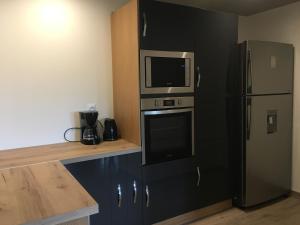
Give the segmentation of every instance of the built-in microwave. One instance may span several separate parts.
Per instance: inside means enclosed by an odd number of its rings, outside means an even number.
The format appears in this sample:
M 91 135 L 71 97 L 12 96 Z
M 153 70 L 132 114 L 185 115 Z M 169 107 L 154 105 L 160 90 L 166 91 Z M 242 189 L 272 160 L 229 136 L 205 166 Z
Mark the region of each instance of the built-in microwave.
M 142 164 L 145 165 L 152 164 L 184 158 L 191 157 L 194 155 L 194 97 L 175 97 L 153 98 L 146 98 L 141 100 L 141 118 L 142 140 Z
M 194 53 L 190 52 L 161 51 L 148 50 L 140 50 L 140 70 L 141 94 L 157 94 L 180 93 L 194 93 Z

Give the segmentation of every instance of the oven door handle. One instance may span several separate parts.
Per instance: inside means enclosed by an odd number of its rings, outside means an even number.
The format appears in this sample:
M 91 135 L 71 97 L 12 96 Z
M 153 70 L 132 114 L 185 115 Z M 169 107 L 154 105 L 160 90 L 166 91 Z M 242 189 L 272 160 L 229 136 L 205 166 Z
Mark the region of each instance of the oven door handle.
M 185 108 L 183 109 L 177 109 L 165 110 L 161 110 L 145 111 L 142 113 L 145 115 L 156 115 L 171 114 L 181 113 L 188 112 L 192 112 L 192 113 L 194 112 L 194 108 Z

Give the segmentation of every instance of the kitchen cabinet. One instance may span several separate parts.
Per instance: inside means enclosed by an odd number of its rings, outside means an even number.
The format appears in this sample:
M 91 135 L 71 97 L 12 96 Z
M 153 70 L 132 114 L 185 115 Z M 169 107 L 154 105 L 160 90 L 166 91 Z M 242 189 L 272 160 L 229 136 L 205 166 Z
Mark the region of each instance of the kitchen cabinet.
M 142 200 L 141 163 L 141 153 L 136 153 L 125 155 L 99 159 L 76 163 L 66 165 L 66 167 L 99 204 L 99 213 L 90 217 L 91 225 L 117 225 L 126 223 L 124 224 L 139 225 L 142 223 Z
M 202 172 L 201 175 L 201 181 L 202 179 L 201 186 L 201 207 L 205 207 L 220 202 L 230 199 L 231 199 L 232 195 L 231 194 L 231 185 L 229 181 L 230 177 L 229 175 L 229 171 L 224 169 L 214 169 L 216 170 L 211 170 Z
M 197 168 L 194 162 L 194 158 L 189 158 L 187 159 L 179 160 L 147 166 L 143 168 L 143 219 L 145 225 L 152 224 L 196 209 L 201 199 L 200 177 L 198 177 Z
M 135 225 L 140 225 L 142 222 L 142 190 L 141 167 L 141 156 L 140 152 L 135 154 L 130 154 L 122 156 L 117 156 L 109 158 L 110 161 L 109 172 L 111 180 L 111 207 L 112 211 L 111 222 L 112 225 L 122 225 L 126 224 Z
M 109 160 L 107 157 L 100 159 L 69 164 L 65 166 L 69 171 L 78 181 L 89 193 L 96 201 L 99 205 L 99 213 L 91 216 L 90 221 L 91 225 L 110 224 L 110 217 L 111 213 L 110 204 L 110 198 L 107 194 L 109 191 L 109 181 L 107 172 Z
M 124 169 L 127 171 L 126 176 L 130 178 L 131 179 L 127 179 L 127 183 L 128 189 L 127 193 L 129 197 L 127 212 L 129 216 L 128 217 L 126 221 L 128 221 L 128 224 L 135 225 L 141 225 L 142 223 L 142 178 L 141 153 L 137 153 L 137 154 L 127 156 L 127 167 Z M 123 220 L 123 225 L 124 225 L 124 221 Z
M 231 71 L 230 67 L 233 51 L 237 42 L 237 25 L 238 19 L 236 15 L 223 13 L 212 12 L 205 10 L 154 1 L 147 1 L 141 0 L 139 12 L 140 16 L 140 48 L 144 49 L 176 51 L 192 51 L 195 55 L 195 143 L 196 159 L 201 175 L 200 196 L 198 201 L 194 203 L 193 208 L 195 209 L 210 205 L 230 198 L 232 197 L 231 182 L 231 170 L 230 147 L 232 143 L 230 133 L 230 125 L 232 120 L 229 107 L 232 98 L 228 92 L 228 88 L 230 84 L 229 77 Z M 161 185 L 164 187 L 167 183 L 157 181 L 153 183 L 154 186 L 152 192 Z M 145 34 L 145 23 L 147 29 Z
M 237 25 L 238 19 L 236 15 L 206 11 L 201 9 L 172 4 L 151 0 L 133 0 L 112 14 L 112 36 L 114 79 L 115 113 L 118 118 L 117 122 L 123 133 L 133 140 L 140 140 L 140 133 L 131 131 L 138 131 L 140 122 L 139 55 L 141 49 L 168 51 L 194 51 L 195 59 L 195 156 L 191 159 L 178 160 L 142 167 L 142 212 L 144 224 L 150 224 L 182 214 L 196 209 L 200 209 L 231 198 L 231 148 L 232 143 L 230 134 L 232 129 L 230 125 L 232 120 L 230 110 L 231 96 L 228 90 L 230 83 L 229 75 L 231 71 L 230 65 L 232 52 L 237 42 Z M 161 97 L 161 95 L 153 95 L 152 97 Z M 127 85 L 123 85 L 125 81 Z
M 229 106 L 231 97 L 228 92 L 230 67 L 233 51 L 237 41 L 237 16 L 229 14 L 216 13 L 198 9 L 197 15 L 195 23 L 198 28 L 196 34 L 195 63 L 195 81 L 196 85 L 195 96 L 195 111 L 196 153 L 203 176 L 203 181 L 207 186 L 204 192 L 207 192 L 206 197 L 206 205 L 219 201 L 231 198 L 230 165 L 230 138 L 230 121 L 235 118 L 231 118 Z
M 187 7 L 155 1 L 144 0 L 140 0 L 139 3 L 140 31 L 139 35 L 140 39 L 140 49 L 153 50 L 178 51 L 194 51 L 194 44 L 195 30 L 193 24 L 195 13 L 195 9 L 191 7 Z

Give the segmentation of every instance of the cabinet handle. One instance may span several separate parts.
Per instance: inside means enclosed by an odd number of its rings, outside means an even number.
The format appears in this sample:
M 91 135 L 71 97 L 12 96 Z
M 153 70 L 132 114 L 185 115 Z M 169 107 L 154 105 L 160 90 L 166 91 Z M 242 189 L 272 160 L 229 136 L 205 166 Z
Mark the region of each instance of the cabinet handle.
M 144 21 L 143 30 L 143 37 L 146 37 L 147 35 L 147 16 L 145 12 L 143 14 L 143 23 Z
M 197 167 L 197 172 L 198 176 L 197 183 L 197 187 L 201 186 L 200 185 L 201 177 L 200 169 L 198 165 Z
M 247 93 L 250 93 L 248 94 L 252 93 L 252 54 L 251 50 L 248 50 L 248 66 L 247 70 L 248 68 L 247 75 Z
M 150 193 L 148 185 L 147 184 L 145 188 L 146 196 L 146 207 L 150 207 Z
M 197 69 L 198 77 L 197 84 L 197 88 L 199 88 L 201 80 L 201 77 L 200 68 L 198 65 Z
M 133 183 L 133 203 L 136 204 L 137 200 L 137 185 L 135 180 Z
M 117 197 L 118 203 L 118 204 L 119 209 L 122 205 L 122 191 L 121 186 L 119 183 L 117 187 L 118 195 L 118 199 Z
M 246 99 L 247 103 L 247 126 L 246 124 L 247 128 L 247 140 L 250 140 L 251 129 L 252 111 L 252 101 L 250 97 Z

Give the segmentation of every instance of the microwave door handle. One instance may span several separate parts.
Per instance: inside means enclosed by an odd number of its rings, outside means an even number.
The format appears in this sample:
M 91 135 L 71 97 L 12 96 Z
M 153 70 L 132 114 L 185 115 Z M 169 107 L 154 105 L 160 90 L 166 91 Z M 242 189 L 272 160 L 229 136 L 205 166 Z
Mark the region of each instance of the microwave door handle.
M 145 57 L 145 63 L 146 69 L 145 73 L 146 79 L 146 88 L 151 87 L 152 87 L 152 78 L 151 76 L 152 72 L 151 57 Z

